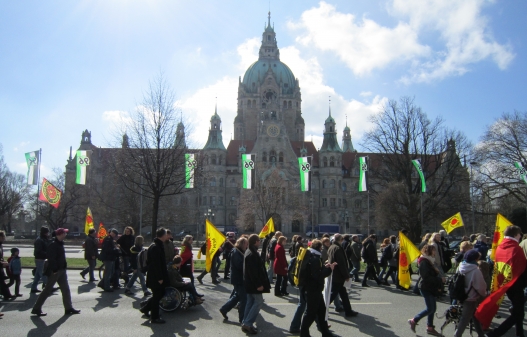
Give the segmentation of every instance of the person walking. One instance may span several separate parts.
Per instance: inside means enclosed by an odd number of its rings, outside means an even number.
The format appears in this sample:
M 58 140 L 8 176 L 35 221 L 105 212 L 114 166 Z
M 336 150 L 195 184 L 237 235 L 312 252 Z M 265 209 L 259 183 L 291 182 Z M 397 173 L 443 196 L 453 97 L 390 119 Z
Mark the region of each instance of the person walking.
M 66 256 L 64 246 L 64 240 L 69 229 L 59 228 L 55 230 L 55 239 L 47 248 L 47 256 L 48 266 L 44 272 L 48 278 L 46 286 L 39 295 L 32 309 L 31 314 L 38 316 L 46 316 L 47 314 L 42 311 L 42 307 L 46 300 L 52 293 L 55 283 L 57 283 L 62 294 L 62 299 L 65 311 L 65 315 L 80 314 L 80 310 L 73 309 L 70 290 L 67 275 L 67 267 Z
M 238 309 L 238 313 L 239 323 L 242 323 L 246 306 L 247 298 L 244 282 L 244 275 L 243 271 L 244 263 L 244 256 L 248 246 L 248 239 L 241 237 L 243 238 L 238 239 L 235 246 L 232 250 L 229 258 L 231 267 L 231 283 L 233 286 L 233 294 L 229 299 L 219 310 L 226 321 L 228 318 L 227 313 L 235 307 L 239 302 Z
M 441 273 L 437 266 L 434 262 L 438 255 L 436 251 L 436 246 L 427 244 L 425 244 L 421 250 L 421 256 L 418 260 L 419 269 L 419 273 L 421 277 L 418 285 L 420 292 L 424 299 L 426 308 L 419 313 L 413 318 L 408 320 L 412 332 L 416 333 L 416 326 L 421 319 L 427 316 L 427 334 L 434 336 L 443 336 L 435 330 L 434 324 L 434 317 L 436 310 L 437 302 L 436 297 L 440 295 L 442 290 L 442 283 L 445 282 L 445 277 L 440 277 Z
M 146 283 L 147 287 L 152 290 L 152 295 L 140 310 L 144 315 L 150 318 L 150 323 L 155 324 L 161 324 L 166 322 L 161 317 L 159 313 L 159 302 L 163 297 L 165 292 L 165 288 L 169 283 L 167 264 L 164 253 L 164 243 L 168 238 L 166 229 L 161 227 L 156 232 L 156 237 L 148 249 L 147 254 L 148 267 Z
M 115 282 L 118 286 L 119 279 L 117 276 L 117 283 L 114 276 L 115 272 L 115 264 L 119 257 L 120 250 L 115 241 L 118 235 L 118 231 L 115 229 L 110 229 L 108 236 L 104 238 L 102 245 L 101 252 L 101 259 L 104 264 L 104 268 L 103 279 L 99 282 L 98 286 L 104 289 L 105 292 L 112 292 L 117 288 Z M 113 282 L 113 290 L 111 286 Z
M 212 283 L 217 285 L 221 283 L 218 279 L 218 273 L 219 267 L 218 262 L 219 260 L 221 265 L 220 255 L 221 257 L 222 253 L 222 248 L 220 247 L 214 254 L 212 258 L 212 263 L 210 272 L 212 281 Z M 204 269 L 201 274 L 197 277 L 198 282 L 203 285 L 203 277 L 209 273 Z
M 333 271 L 331 294 L 330 299 L 331 304 L 338 294 L 343 304 L 346 317 L 353 317 L 359 313 L 352 310 L 349 299 L 347 289 L 344 285 L 350 278 L 349 270 L 347 262 L 348 260 L 344 251 L 341 245 L 343 241 L 343 236 L 340 234 L 334 234 L 334 240 L 328 250 L 328 261 L 331 265 L 336 262 L 336 267 Z
M 124 230 L 123 235 L 117 239 L 117 244 L 121 250 L 121 255 L 123 263 L 123 270 L 119 270 L 124 274 L 125 283 L 128 281 L 128 273 L 131 267 L 130 262 L 131 254 L 130 250 L 134 244 L 135 240 L 135 234 L 134 230 L 131 226 L 127 226 Z M 116 269 L 120 269 L 120 263 L 116 263 Z
M 95 279 L 94 272 L 96 266 L 97 258 L 99 257 L 98 248 L 98 241 L 96 237 L 97 234 L 95 228 L 90 228 L 89 233 L 84 243 L 85 249 L 84 259 L 88 262 L 88 267 L 79 273 L 84 280 L 86 275 L 89 273 L 89 282 L 96 282 L 97 280 Z
M 399 263 L 399 250 L 397 244 L 397 237 L 393 235 L 389 238 L 391 243 L 384 249 L 390 251 L 386 253 L 387 262 L 388 266 L 388 270 L 385 275 L 384 279 L 382 279 L 384 285 L 388 285 L 388 278 L 391 277 L 394 284 L 399 290 L 400 286 L 397 280 L 398 267 Z
M 287 281 L 288 266 L 284 246 L 287 240 L 286 236 L 281 236 L 278 240 L 275 248 L 274 272 L 277 276 L 274 293 L 275 296 L 280 297 L 290 295 L 287 291 L 287 287 L 288 279 Z
M 139 253 L 143 251 L 144 239 L 141 235 L 135 236 L 134 246 L 130 248 L 130 261 L 131 269 L 133 273 L 125 288 L 125 294 L 131 294 L 131 290 L 133 287 L 137 278 L 139 278 L 141 287 L 143 291 L 144 297 L 151 295 L 146 286 L 145 277 L 142 270 L 139 266 L 138 259 Z
M 21 277 L 21 273 L 22 269 L 21 260 L 19 255 L 20 251 L 17 247 L 13 247 L 15 248 L 11 248 L 11 256 L 8 260 L 10 272 L 10 281 L 7 285 L 7 287 L 11 287 L 14 283 L 15 286 L 14 297 L 21 297 L 20 291 Z
M 263 293 L 270 293 L 270 282 L 263 263 L 258 253 L 258 249 L 260 244 L 260 240 L 258 234 L 252 234 L 248 239 L 249 247 L 245 252 L 244 261 L 244 284 L 247 295 L 247 301 L 241 328 L 243 332 L 246 332 L 251 334 L 255 334 L 259 331 L 253 325 L 255 321 L 263 303 Z
M 360 243 L 358 235 L 354 235 L 351 237 L 351 241 L 350 248 L 351 252 L 348 256 L 349 259 L 353 267 L 350 273 L 350 274 L 353 278 L 354 282 L 360 282 L 359 276 L 359 272 L 361 268 L 361 254 L 362 244 Z
M 305 277 L 303 284 L 300 288 L 301 295 L 306 299 L 306 309 L 303 316 L 301 324 L 300 333 L 300 337 L 310 337 L 309 328 L 316 319 L 318 323 L 318 328 L 321 332 L 323 337 L 332 337 L 333 335 L 329 330 L 328 322 L 325 320 L 326 308 L 322 292 L 324 288 L 324 279 L 330 275 L 338 263 L 336 262 L 324 264 L 321 257 L 322 242 L 318 239 L 313 240 L 309 249 L 310 255 L 304 275 L 300 277 Z
M 387 271 L 388 267 L 388 261 L 392 256 L 392 252 L 390 242 L 390 238 L 385 238 L 381 244 L 380 249 L 381 253 L 381 257 L 379 261 L 379 265 L 381 268 L 378 278 L 382 281 L 383 277 Z
M 38 283 L 42 280 L 44 286 L 46 283 L 47 279 L 46 275 L 43 275 L 43 271 L 44 263 L 46 259 L 46 253 L 48 245 L 51 243 L 49 236 L 50 231 L 48 227 L 42 226 L 40 229 L 40 233 L 34 243 L 35 270 L 34 280 L 31 286 L 31 293 L 37 293 L 41 292 L 38 288 Z
M 0 295 L 2 295 L 5 300 L 15 299 L 17 297 L 12 295 L 11 294 L 9 288 L 5 282 L 8 278 L 8 277 L 5 272 L 5 270 L 9 265 L 9 263 L 4 259 L 3 244 L 6 238 L 5 232 L 4 231 L 0 231 Z
M 376 266 L 378 263 L 376 244 L 376 240 L 377 238 L 375 234 L 372 234 L 366 238 L 362 243 L 363 247 L 362 253 L 362 257 L 367 265 L 365 273 L 363 277 L 362 283 L 362 287 L 369 287 L 367 282 L 370 277 L 374 279 L 379 287 L 382 283 L 377 274 L 377 270 Z
M 275 250 L 278 240 L 278 238 L 282 236 L 282 233 L 279 231 L 277 231 L 274 236 L 270 241 L 267 250 L 267 260 L 269 264 L 267 271 L 269 280 L 269 283 L 273 283 L 274 272 L 274 268 Z
M 173 260 L 173 259 L 176 255 L 176 250 L 175 246 L 173 242 L 173 237 L 171 232 L 168 228 L 167 231 L 168 238 L 164 243 L 164 250 L 165 256 L 167 263 L 171 264 Z
M 223 279 L 225 280 L 229 280 L 230 278 L 230 258 L 232 250 L 233 250 L 236 243 L 235 233 L 233 232 L 228 232 L 227 235 L 227 239 L 223 244 L 223 252 L 222 256 L 225 261 L 224 275 Z
M 428 243 L 429 245 L 433 245 L 436 249 L 436 256 L 434 260 L 435 267 L 437 268 L 440 274 L 439 276 L 443 278 L 447 276 L 446 275 L 444 271 L 445 264 L 444 259 L 443 253 L 444 254 L 443 246 L 441 242 L 441 236 L 438 232 L 433 232 L 431 236 Z

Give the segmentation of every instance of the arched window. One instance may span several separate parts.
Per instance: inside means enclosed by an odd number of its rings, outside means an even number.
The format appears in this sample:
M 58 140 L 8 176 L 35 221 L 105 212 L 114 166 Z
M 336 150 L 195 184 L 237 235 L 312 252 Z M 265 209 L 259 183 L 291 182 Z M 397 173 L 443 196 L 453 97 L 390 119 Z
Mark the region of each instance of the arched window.
M 207 205 L 208 196 L 207 198 L 207 196 L 203 196 L 202 203 L 202 205 Z
M 323 157 L 323 167 L 327 167 L 328 161 L 327 162 L 327 157 Z
M 314 180 L 312 180 L 311 183 L 311 187 L 312 189 L 316 189 L 316 184 Z
M 292 107 L 292 103 L 290 100 L 288 103 L 288 108 L 291 109 Z
M 324 179 L 322 182 L 322 188 L 326 189 L 324 188 L 328 187 L 326 186 L 326 182 Z
M 282 152 L 279 152 L 279 160 L 277 161 L 282 162 L 284 161 L 283 154 Z
M 219 187 L 223 187 L 224 180 L 225 179 L 221 178 L 219 180 Z
M 342 199 L 342 204 L 344 208 L 347 208 L 347 200 L 346 199 Z
M 287 101 L 284 100 L 283 103 L 283 108 L 286 109 L 287 107 Z
M 256 100 L 253 100 L 252 107 L 256 107 Z
M 234 178 L 232 178 L 230 182 L 230 186 L 232 187 L 236 187 L 236 183 Z
M 272 162 L 276 162 L 276 152 L 273 150 L 271 150 L 269 156 L 269 161 Z
M 220 155 L 218 160 L 218 164 L 221 165 L 222 163 L 222 159 L 223 161 L 222 155 Z
M 334 167 L 335 165 L 335 161 L 334 157 L 330 157 L 330 167 Z
M 335 188 L 335 179 L 331 179 L 330 181 L 330 185 L 329 188 Z
M 262 156 L 262 160 L 263 162 L 267 162 L 267 152 L 264 151 Z
M 330 128 L 330 132 L 333 132 L 333 128 L 331 126 Z
M 361 208 L 362 204 L 361 200 L 360 199 L 356 199 L 354 204 L 355 208 Z
M 296 108 L 300 107 L 299 106 L 299 103 L 297 101 L 296 103 Z
M 215 187 L 216 185 L 216 178 L 214 177 L 212 177 L 209 182 L 210 184 L 210 186 Z
M 213 154 L 211 156 L 211 163 L 212 165 L 216 165 L 216 156 L 217 155 Z
M 262 108 L 266 108 L 266 103 L 263 102 L 262 104 Z
M 347 189 L 347 184 L 346 183 L 342 183 L 342 191 L 346 191 Z
M 251 100 L 248 100 L 247 103 L 247 107 L 250 108 L 251 106 Z

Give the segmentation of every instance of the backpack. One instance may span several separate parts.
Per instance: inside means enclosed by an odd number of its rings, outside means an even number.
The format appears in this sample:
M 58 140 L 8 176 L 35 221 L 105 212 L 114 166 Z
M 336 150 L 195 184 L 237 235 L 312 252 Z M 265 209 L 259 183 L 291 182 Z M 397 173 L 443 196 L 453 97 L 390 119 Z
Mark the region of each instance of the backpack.
M 468 297 L 468 293 L 469 293 L 472 288 L 472 284 L 469 290 L 469 292 L 465 292 L 465 275 L 459 272 L 456 272 L 450 281 L 448 288 L 450 298 L 456 300 L 462 304 Z
M 298 252 L 295 261 L 295 265 L 292 273 L 292 277 L 295 285 L 299 287 L 304 285 L 306 280 L 306 275 L 308 263 L 311 257 L 312 253 L 306 248 L 301 247 Z
M 147 249 L 143 249 L 138 253 L 137 260 L 137 266 L 141 273 L 145 274 L 147 271 L 148 266 L 147 255 Z

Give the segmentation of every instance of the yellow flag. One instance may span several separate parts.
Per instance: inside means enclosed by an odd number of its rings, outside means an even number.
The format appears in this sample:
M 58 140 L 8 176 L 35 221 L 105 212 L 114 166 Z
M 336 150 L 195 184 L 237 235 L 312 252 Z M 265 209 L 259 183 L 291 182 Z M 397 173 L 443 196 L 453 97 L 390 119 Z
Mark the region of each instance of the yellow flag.
M 206 247 L 206 272 L 210 272 L 212 264 L 212 259 L 215 254 L 219 249 L 223 243 L 227 238 L 208 220 L 206 220 L 206 242 L 207 246 Z
M 93 222 L 93 218 L 89 207 L 88 207 L 86 215 L 85 226 L 85 234 L 88 235 L 91 228 L 94 228 Z
M 491 258 L 494 262 L 495 258 L 496 250 L 499 245 L 502 241 L 504 236 L 504 232 L 507 227 L 513 225 L 513 224 L 502 215 L 499 212 L 497 215 L 496 225 L 493 238 L 491 252 Z
M 413 261 L 419 257 L 420 252 L 412 242 L 401 232 L 399 232 L 399 285 L 405 288 L 409 289 L 411 285 L 411 278 L 409 273 L 409 269 L 410 265 Z
M 442 223 L 441 226 L 445 229 L 448 234 L 455 229 L 464 226 L 463 220 L 460 213 L 458 211 L 458 213 L 454 215 Z
M 264 238 L 269 234 L 273 232 L 275 232 L 274 222 L 272 217 L 271 217 L 262 229 L 259 235 L 259 238 Z

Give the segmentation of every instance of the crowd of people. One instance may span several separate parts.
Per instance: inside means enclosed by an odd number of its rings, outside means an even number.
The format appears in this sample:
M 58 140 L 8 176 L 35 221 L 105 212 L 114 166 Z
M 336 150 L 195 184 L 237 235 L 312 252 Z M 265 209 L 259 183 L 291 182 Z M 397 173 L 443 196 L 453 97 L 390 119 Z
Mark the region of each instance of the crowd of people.
M 225 241 L 212 257 L 211 279 L 213 284 L 219 284 L 221 259 L 225 260 L 223 280 L 230 280 L 233 289 L 228 301 L 218 309 L 224 319 L 228 321 L 228 313 L 237 307 L 239 323 L 243 332 L 250 334 L 259 333 L 254 324 L 264 303 L 263 294 L 270 293 L 274 282 L 274 295 L 278 297 L 289 296 L 288 288 L 291 284 L 299 288 L 299 301 L 288 331 L 310 337 L 309 328 L 315 322 L 323 337 L 332 336 L 327 319 L 325 301 L 323 295 L 327 278 L 331 275 L 331 289 L 329 302 L 334 303 L 336 312 L 343 312 L 346 317 L 353 317 L 359 314 L 352 309 L 348 294 L 351 282 L 359 283 L 363 287 L 368 287 L 371 279 L 380 286 L 391 286 L 389 279 L 398 289 L 407 290 L 399 285 L 398 276 L 400 243 L 397 235 L 385 238 L 380 245 L 380 259 L 377 248 L 377 236 L 373 233 L 360 242 L 358 235 L 324 234 L 321 240 L 316 239 L 309 242 L 297 235 L 292 238 L 290 248 L 286 251 L 287 238 L 278 231 L 262 238 L 255 234 L 241 236 L 238 240 L 233 232 L 228 233 Z M 188 294 L 192 306 L 204 303 L 204 295 L 197 292 L 194 282 L 194 255 L 192 251 L 193 237 L 187 234 L 179 249 L 175 246 L 170 231 L 163 228 L 158 229 L 152 244 L 144 248 L 144 237 L 135 235 L 133 228 L 127 226 L 121 236 L 117 229 L 111 229 L 99 245 L 95 230 L 91 229 L 83 245 L 88 266 L 79 273 L 84 280 L 88 276 L 88 282 L 96 282 L 105 293 L 119 290 L 123 279 L 125 294 L 132 294 L 137 279 L 146 299 L 141 302 L 140 312 L 154 324 L 165 323 L 159 312 L 159 304 L 164 295 L 166 287 L 172 287 Z M 451 251 L 445 231 L 424 234 L 419 249 L 421 254 L 417 262 L 419 278 L 413 290 L 424 298 L 425 308 L 408 321 L 411 331 L 415 332 L 419 321 L 427 316 L 426 331 L 427 335 L 442 336 L 434 327 L 437 297 L 445 295 L 447 273 L 453 269 L 453 260 L 457 267 L 456 271 L 463 274 L 468 297 L 461 303 L 452 302 L 463 306 L 462 315 L 455 333 L 456 337 L 462 336 L 471 319 L 478 337 L 500 337 L 515 324 L 517 336 L 523 336 L 523 325 L 525 296 L 524 291 L 527 281 L 524 261 L 520 277 L 506 294 L 511 301 L 511 315 L 496 329 L 486 333 L 474 315 L 479 304 L 489 294 L 493 261 L 488 258 L 489 248 L 486 236 L 481 234 L 463 238 L 456 255 Z M 51 234 L 47 227 L 42 227 L 34 246 L 35 266 L 31 292 L 39 295 L 30 313 L 39 316 L 47 315 L 42 309 L 47 298 L 56 290 L 61 289 L 65 315 L 79 314 L 80 310 L 73 309 L 66 271 L 67 267 L 64 242 L 68 229 L 58 228 Z M 21 265 L 18 248 L 11 248 L 11 258 L 5 260 L 2 245 L 6 234 L 0 231 L 0 293 L 6 301 L 21 296 L 20 289 Z M 514 254 L 521 254 L 525 262 L 527 254 L 527 239 L 520 243 L 523 234 L 519 227 L 511 226 L 506 229 L 504 241 L 498 248 L 496 255 L 501 256 L 504 250 L 514 250 Z M 302 251 L 302 267 L 296 284 L 293 278 L 296 261 Z M 103 262 L 104 272 L 101 281 L 95 278 L 97 259 Z M 363 277 L 359 278 L 362 261 L 365 266 Z M 205 271 L 196 278 L 202 285 Z M 206 254 L 206 245 L 202 245 L 201 253 Z M 14 295 L 9 291 L 14 284 Z M 42 291 L 37 287 L 42 281 Z

